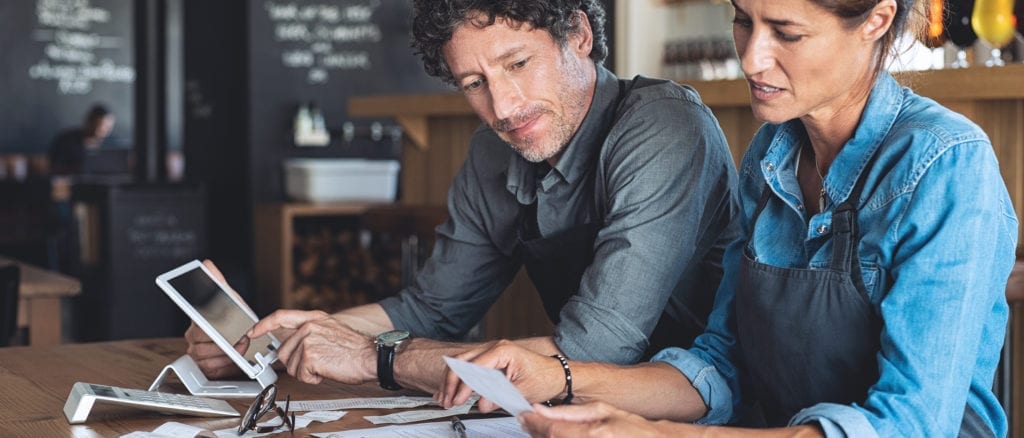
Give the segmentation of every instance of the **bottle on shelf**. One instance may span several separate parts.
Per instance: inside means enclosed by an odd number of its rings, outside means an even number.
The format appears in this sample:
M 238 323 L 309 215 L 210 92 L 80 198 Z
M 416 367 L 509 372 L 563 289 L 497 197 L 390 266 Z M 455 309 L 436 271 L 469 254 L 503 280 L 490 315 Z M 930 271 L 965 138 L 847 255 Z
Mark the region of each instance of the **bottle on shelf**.
M 329 144 L 330 138 L 323 115 L 318 106 L 313 101 L 306 104 L 301 104 L 294 120 L 294 141 L 297 146 L 325 146 Z
M 974 0 L 949 0 L 945 5 L 946 7 L 944 29 L 949 41 L 953 43 L 957 48 L 956 59 L 952 62 L 951 67 L 956 68 L 966 68 L 970 65 L 968 53 L 968 49 L 972 47 L 977 40 L 977 36 L 971 24 L 971 17 L 974 5 Z

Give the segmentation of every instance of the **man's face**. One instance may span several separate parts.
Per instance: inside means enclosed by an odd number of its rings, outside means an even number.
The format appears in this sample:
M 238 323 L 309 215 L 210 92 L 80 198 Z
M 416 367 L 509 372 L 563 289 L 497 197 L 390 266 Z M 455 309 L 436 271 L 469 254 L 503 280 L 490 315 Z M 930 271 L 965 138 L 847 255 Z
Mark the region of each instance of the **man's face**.
M 451 40 L 444 46 L 444 56 L 457 85 L 479 117 L 524 158 L 532 162 L 547 160 L 553 165 L 579 127 L 590 105 L 596 81 L 596 68 L 589 58 L 592 40 L 586 18 L 581 15 L 580 31 L 570 35 L 563 49 L 546 30 L 539 30 L 500 18 L 492 25 L 479 28 L 469 20 L 455 30 Z
M 115 122 L 114 115 L 107 115 L 95 119 L 90 122 L 89 128 L 93 137 L 101 139 L 105 138 L 112 132 Z

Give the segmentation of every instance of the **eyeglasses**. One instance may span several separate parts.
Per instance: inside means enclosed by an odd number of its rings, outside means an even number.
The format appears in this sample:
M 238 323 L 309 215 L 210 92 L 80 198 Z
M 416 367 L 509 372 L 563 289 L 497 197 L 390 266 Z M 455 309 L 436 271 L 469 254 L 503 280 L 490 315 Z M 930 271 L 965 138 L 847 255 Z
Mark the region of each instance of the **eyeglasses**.
M 262 390 L 250 406 L 242 418 L 237 430 L 239 435 L 243 434 L 247 431 L 251 430 L 257 433 L 267 433 L 275 431 L 287 425 L 289 432 L 294 432 L 295 424 L 295 414 L 290 412 L 290 394 L 286 399 L 285 407 L 283 409 L 275 404 L 277 389 L 276 385 L 272 384 Z M 281 424 L 273 425 L 266 425 L 262 426 L 258 424 L 259 420 L 272 410 L 275 410 L 281 420 Z

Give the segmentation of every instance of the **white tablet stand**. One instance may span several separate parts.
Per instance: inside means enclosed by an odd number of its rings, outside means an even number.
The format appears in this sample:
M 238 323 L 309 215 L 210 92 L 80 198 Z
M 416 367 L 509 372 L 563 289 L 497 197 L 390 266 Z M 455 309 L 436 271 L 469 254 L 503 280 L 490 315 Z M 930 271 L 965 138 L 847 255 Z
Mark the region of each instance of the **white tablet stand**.
M 150 387 L 148 391 L 155 391 L 170 373 L 174 373 L 192 395 L 229 398 L 256 397 L 265 387 L 276 382 L 277 376 L 271 366 L 265 365 L 262 371 L 256 376 L 255 380 L 247 381 L 209 381 L 192 358 L 187 354 L 182 356 L 164 368 Z

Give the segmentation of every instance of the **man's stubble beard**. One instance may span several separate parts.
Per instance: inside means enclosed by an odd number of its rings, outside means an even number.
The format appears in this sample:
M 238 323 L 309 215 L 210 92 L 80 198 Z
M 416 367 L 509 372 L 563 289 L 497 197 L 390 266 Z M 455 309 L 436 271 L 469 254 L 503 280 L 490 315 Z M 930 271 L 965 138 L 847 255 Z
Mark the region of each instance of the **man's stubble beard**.
M 565 113 L 560 114 L 555 112 L 553 108 L 546 107 L 541 104 L 535 104 L 509 118 L 497 121 L 492 127 L 508 145 L 526 160 L 535 163 L 547 160 L 562 153 L 580 126 L 571 122 Z M 571 61 L 568 53 L 562 53 L 563 58 L 564 75 L 570 79 L 566 81 L 565 86 L 559 88 L 559 98 L 566 111 L 577 109 L 583 112 L 587 111 L 582 107 L 585 100 L 586 86 L 580 83 L 586 81 L 582 67 L 576 62 Z M 515 144 L 499 134 L 509 131 L 509 127 L 519 125 L 524 120 L 530 120 L 541 115 L 550 116 L 552 124 L 551 131 L 552 135 L 545 143 L 538 145 L 536 139 L 529 137 Z

